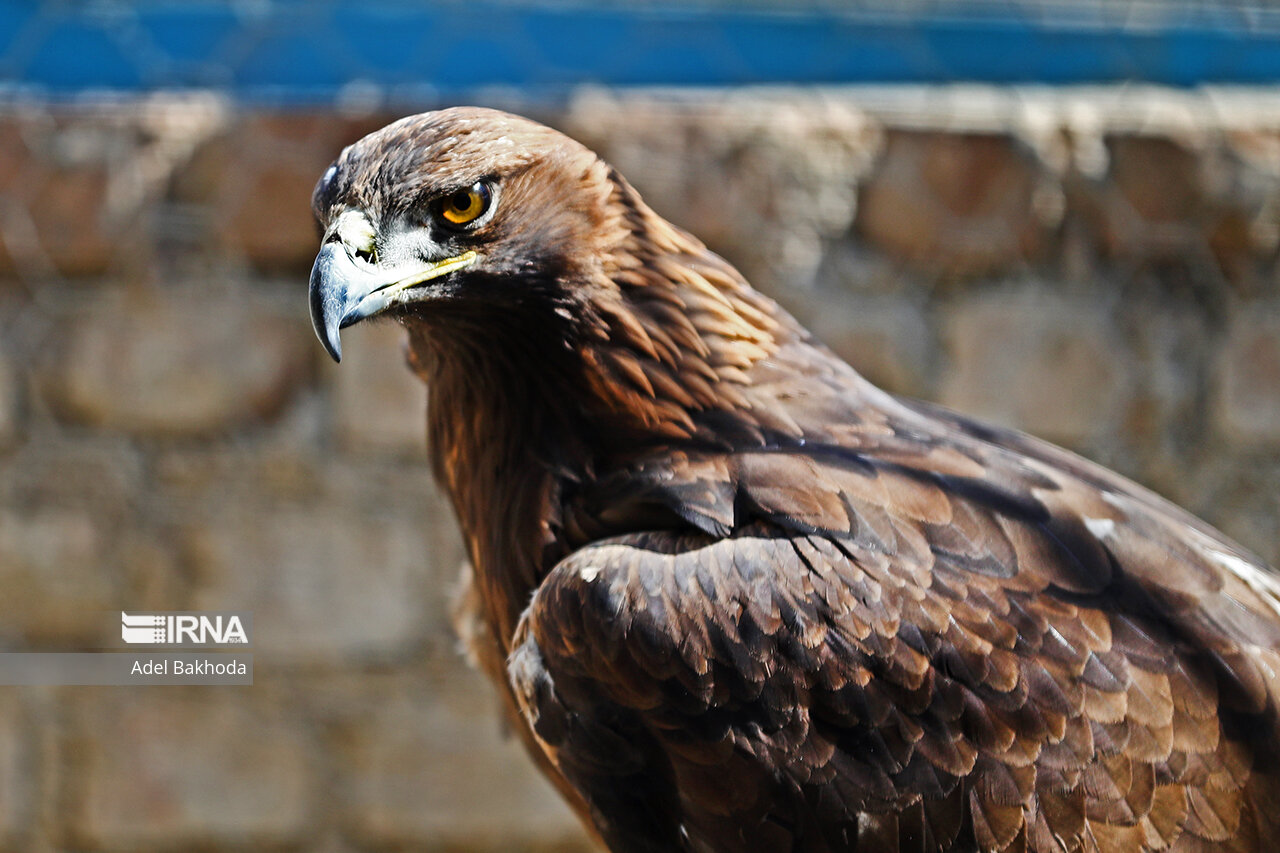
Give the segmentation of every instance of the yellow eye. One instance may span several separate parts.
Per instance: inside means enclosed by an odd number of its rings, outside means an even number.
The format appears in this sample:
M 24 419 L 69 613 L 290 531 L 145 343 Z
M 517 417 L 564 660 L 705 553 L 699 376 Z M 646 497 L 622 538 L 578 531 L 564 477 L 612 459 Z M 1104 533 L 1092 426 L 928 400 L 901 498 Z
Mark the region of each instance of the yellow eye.
M 471 188 L 459 190 L 438 200 L 437 209 L 439 216 L 452 225 L 466 225 L 475 221 L 489 209 L 492 196 L 487 186 L 482 182 L 477 182 Z

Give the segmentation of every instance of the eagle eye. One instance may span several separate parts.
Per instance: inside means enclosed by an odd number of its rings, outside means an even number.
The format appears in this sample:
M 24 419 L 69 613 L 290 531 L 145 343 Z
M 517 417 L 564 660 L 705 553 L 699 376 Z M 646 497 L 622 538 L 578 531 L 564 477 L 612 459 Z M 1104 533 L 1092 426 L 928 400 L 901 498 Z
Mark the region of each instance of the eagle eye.
M 471 225 L 488 211 L 492 202 L 492 194 L 488 186 L 483 182 L 477 182 L 470 187 L 458 190 L 436 200 L 434 206 L 436 216 L 452 227 Z

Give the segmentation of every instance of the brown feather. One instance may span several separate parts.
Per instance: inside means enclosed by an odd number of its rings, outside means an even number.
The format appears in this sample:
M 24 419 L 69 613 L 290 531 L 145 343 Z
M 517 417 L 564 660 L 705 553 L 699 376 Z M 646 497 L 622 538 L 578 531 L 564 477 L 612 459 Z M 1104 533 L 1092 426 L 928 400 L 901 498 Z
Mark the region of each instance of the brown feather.
M 340 214 L 356 210 L 369 220 L 390 267 L 414 261 L 395 246 L 392 223 L 429 222 L 431 199 L 484 179 L 498 189 L 492 217 L 448 239 L 477 253 L 473 265 L 390 309 L 408 328 L 411 366 L 429 385 L 428 437 L 435 475 L 452 501 L 474 571 L 464 622 L 485 670 L 498 684 L 534 757 L 602 840 L 615 851 L 1012 851 L 1038 853 L 1271 849 L 1280 837 L 1280 588 L 1263 565 L 1211 528 L 1121 477 L 1054 447 L 876 390 L 696 239 L 657 216 L 623 178 L 586 148 L 532 122 L 490 111 L 460 108 L 408 118 L 348 148 L 318 187 L 313 205 L 330 239 Z

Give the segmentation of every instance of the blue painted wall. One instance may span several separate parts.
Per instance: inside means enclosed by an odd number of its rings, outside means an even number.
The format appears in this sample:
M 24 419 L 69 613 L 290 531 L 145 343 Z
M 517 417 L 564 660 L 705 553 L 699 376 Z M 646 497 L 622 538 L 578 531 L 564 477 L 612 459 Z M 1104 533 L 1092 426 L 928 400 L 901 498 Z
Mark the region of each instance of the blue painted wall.
M 192 2 L 0 2 L 0 86 L 64 96 L 88 89 L 219 88 L 251 101 L 326 102 L 356 81 L 389 98 L 455 94 L 487 87 L 511 87 L 527 92 L 560 93 L 578 84 L 715 86 L 772 83 L 990 82 L 1060 84 L 1133 81 L 1189 86 L 1205 83 L 1265 84 L 1280 81 L 1280 15 L 1236 5 L 1195 9 L 1164 3 L 1051 6 L 1034 1 L 981 6 L 962 2 L 935 2 L 928 13 L 908 16 L 887 5 L 842 9 L 781 3 L 745 8 L 733 3 L 673 4 L 470 2 L 403 3 L 380 0 Z

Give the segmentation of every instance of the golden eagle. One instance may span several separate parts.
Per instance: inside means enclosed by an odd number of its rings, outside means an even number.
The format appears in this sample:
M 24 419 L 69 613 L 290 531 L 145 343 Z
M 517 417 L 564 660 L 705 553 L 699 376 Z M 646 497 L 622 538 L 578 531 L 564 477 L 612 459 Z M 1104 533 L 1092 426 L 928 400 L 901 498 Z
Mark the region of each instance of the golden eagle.
M 1280 586 L 1257 557 L 1145 489 L 1067 451 L 874 388 L 701 242 L 655 215 L 623 177 L 587 148 L 539 124 L 500 112 L 462 107 L 405 118 L 346 148 L 316 186 L 313 205 L 325 236 L 310 279 L 311 314 L 321 342 L 338 359 L 340 328 L 376 315 L 398 318 L 408 331 L 410 364 L 429 385 L 428 441 L 435 475 L 452 500 L 473 568 L 480 652 L 537 760 L 612 851 L 1280 851 Z

